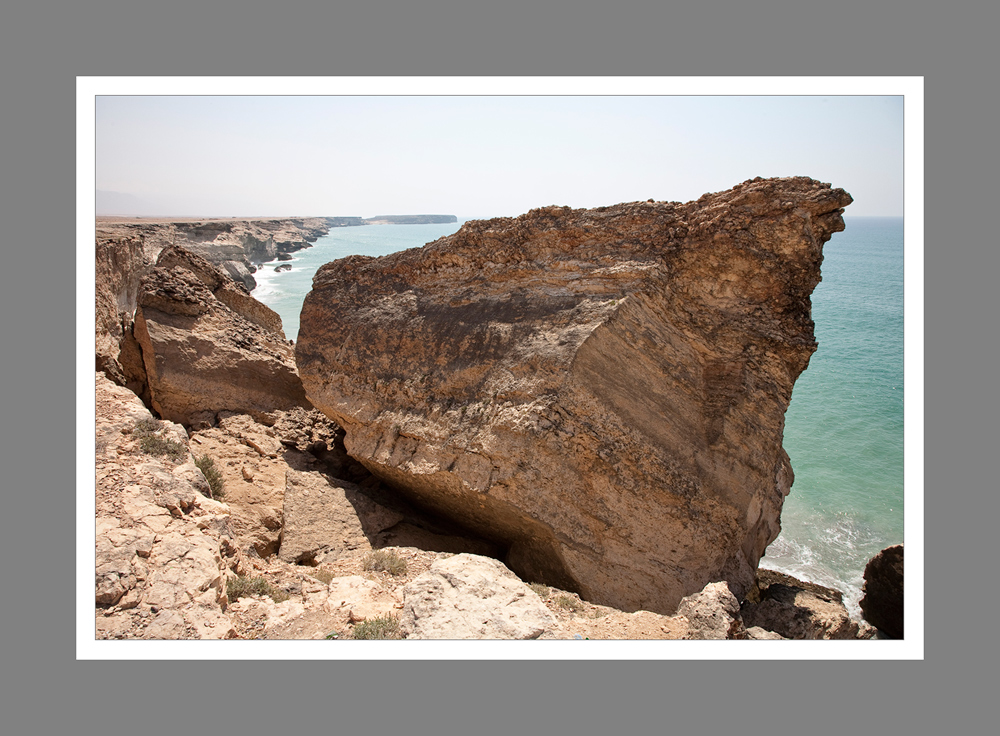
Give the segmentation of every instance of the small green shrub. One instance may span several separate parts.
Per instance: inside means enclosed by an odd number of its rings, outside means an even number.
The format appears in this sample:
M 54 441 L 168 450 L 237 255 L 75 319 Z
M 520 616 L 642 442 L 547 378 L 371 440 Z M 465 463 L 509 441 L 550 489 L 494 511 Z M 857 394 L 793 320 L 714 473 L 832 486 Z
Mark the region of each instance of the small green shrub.
M 567 595 L 560 595 L 553 600 L 554 604 L 562 608 L 575 612 L 579 611 L 583 609 L 583 604 L 577 599 Z
M 288 594 L 274 587 L 263 577 L 250 577 L 241 575 L 235 578 L 230 578 L 227 582 L 227 594 L 231 603 L 241 598 L 256 595 L 265 595 L 271 597 L 274 602 L 279 603 L 288 599 Z
M 401 639 L 401 634 L 398 619 L 389 613 L 385 615 L 368 619 L 357 624 L 354 628 L 352 638 L 355 639 L 366 639 L 370 640 L 377 639 Z
M 214 499 L 220 499 L 224 494 L 225 486 L 222 474 L 215 465 L 213 459 L 207 455 L 195 456 L 195 464 L 204 475 L 209 485 L 211 493 L 210 497 Z
M 375 550 L 366 556 L 363 562 L 363 569 L 366 571 L 384 571 L 394 576 L 399 576 L 404 575 L 407 571 L 407 563 L 393 550 Z
M 161 429 L 161 422 L 153 417 L 145 417 L 135 421 L 132 431 L 132 433 L 138 435 L 144 435 L 156 433 Z
M 539 597 L 544 598 L 548 597 L 550 593 L 549 587 L 539 583 L 530 583 L 529 586 L 532 591 L 536 593 Z
M 172 460 L 179 460 L 183 458 L 187 451 L 183 445 L 173 440 L 155 434 L 140 436 L 139 442 L 141 449 L 148 454 L 158 456 L 165 456 Z
M 132 436 L 137 439 L 141 449 L 148 454 L 156 456 L 165 456 L 172 460 L 177 461 L 183 458 L 187 452 L 185 446 L 178 442 L 162 436 L 158 433 L 163 426 L 160 421 L 150 417 L 146 417 L 136 421 L 131 430 Z

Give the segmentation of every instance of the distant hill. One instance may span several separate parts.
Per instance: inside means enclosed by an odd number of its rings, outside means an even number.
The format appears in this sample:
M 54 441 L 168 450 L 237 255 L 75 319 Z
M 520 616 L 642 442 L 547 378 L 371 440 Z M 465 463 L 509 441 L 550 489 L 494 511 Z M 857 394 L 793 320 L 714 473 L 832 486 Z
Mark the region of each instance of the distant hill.
M 365 224 L 421 224 L 444 223 L 453 223 L 457 222 L 457 217 L 453 215 L 418 214 L 420 215 L 383 215 L 365 219 Z

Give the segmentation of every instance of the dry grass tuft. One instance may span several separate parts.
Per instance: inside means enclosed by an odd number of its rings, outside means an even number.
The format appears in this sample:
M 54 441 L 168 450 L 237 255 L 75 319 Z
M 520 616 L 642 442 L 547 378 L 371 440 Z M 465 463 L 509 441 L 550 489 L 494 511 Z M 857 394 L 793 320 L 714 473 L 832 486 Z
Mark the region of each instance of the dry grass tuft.
M 277 603 L 288 600 L 289 594 L 274 587 L 263 577 L 241 576 L 229 579 L 227 583 L 227 594 L 231 603 L 241 598 L 257 595 L 265 595 L 270 597 Z
M 404 575 L 407 571 L 407 563 L 393 550 L 387 550 L 381 549 L 373 551 L 366 556 L 363 562 L 363 569 L 366 571 L 384 571 L 394 576 L 399 576 Z
M 368 619 L 357 624 L 354 628 L 352 636 L 353 639 L 366 639 L 370 640 L 377 639 L 400 639 L 401 636 L 398 619 L 390 614 L 389 614 Z

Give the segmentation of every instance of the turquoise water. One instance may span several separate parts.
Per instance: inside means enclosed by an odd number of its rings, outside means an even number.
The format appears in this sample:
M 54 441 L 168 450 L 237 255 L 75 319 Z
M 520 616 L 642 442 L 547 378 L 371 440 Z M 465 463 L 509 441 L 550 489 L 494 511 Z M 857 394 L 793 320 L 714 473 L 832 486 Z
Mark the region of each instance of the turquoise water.
M 904 422 L 903 305 L 903 218 L 845 218 L 846 230 L 835 234 L 824 247 L 823 280 L 813 293 L 813 316 L 819 348 L 796 383 L 786 416 L 785 443 L 796 478 L 782 512 L 782 534 L 768 549 L 760 565 L 843 590 L 849 610 L 857 616 L 865 562 L 885 546 L 903 542 L 904 472 L 903 433 Z
M 786 420 L 784 445 L 790 456 L 796 480 L 783 508 L 781 535 L 768 549 L 761 565 L 844 591 L 848 609 L 857 616 L 865 561 L 887 545 L 903 542 L 903 218 L 846 218 L 847 230 L 835 234 L 824 248 L 823 280 L 813 294 L 813 315 L 819 348 L 796 384 Z M 350 254 L 382 255 L 423 244 L 456 231 L 460 223 L 424 225 L 377 225 L 334 229 L 308 249 L 295 253 L 291 272 L 274 273 L 275 261 L 254 274 L 259 284 L 253 295 L 280 313 L 288 338 L 297 337 L 300 307 L 318 266 Z
M 457 231 L 465 220 L 459 219 L 457 223 L 410 225 L 387 224 L 332 228 L 327 235 L 318 239 L 312 247 L 294 253 L 292 261 L 267 263 L 253 275 L 258 285 L 253 291 L 253 296 L 277 312 L 281 317 L 286 338 L 297 339 L 300 312 L 304 298 L 312 286 L 312 278 L 319 267 L 333 260 L 356 254 L 378 256 L 413 247 L 417 247 Z M 277 273 L 273 269 L 283 263 L 291 264 L 291 270 Z

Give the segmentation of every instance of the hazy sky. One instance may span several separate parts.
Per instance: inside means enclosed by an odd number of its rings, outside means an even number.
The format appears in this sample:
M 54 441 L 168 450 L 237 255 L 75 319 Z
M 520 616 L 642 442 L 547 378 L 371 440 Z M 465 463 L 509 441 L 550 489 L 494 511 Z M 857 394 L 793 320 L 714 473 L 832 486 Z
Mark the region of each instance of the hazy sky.
M 855 197 L 847 215 L 903 215 L 903 97 L 855 96 L 795 97 L 559 96 L 324 96 L 302 97 L 276 96 L 98 96 L 96 106 L 96 184 L 99 209 L 116 208 L 110 214 L 221 216 L 304 216 L 438 213 L 469 217 L 513 216 L 547 204 L 592 207 L 646 199 L 687 201 L 755 177 L 805 175 L 844 188 Z

